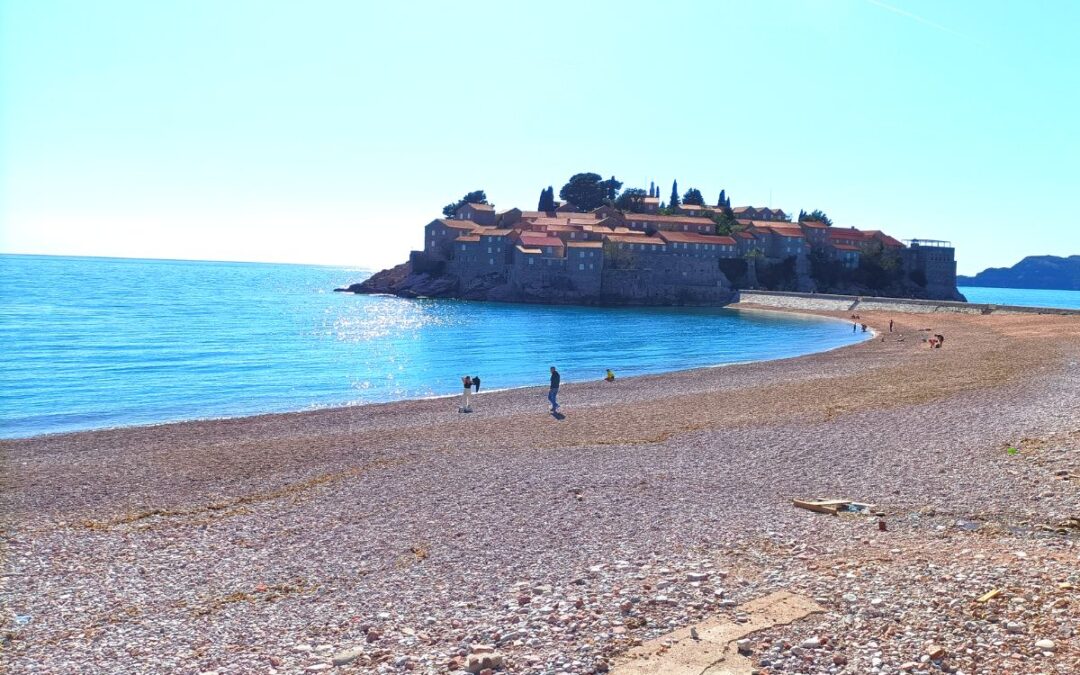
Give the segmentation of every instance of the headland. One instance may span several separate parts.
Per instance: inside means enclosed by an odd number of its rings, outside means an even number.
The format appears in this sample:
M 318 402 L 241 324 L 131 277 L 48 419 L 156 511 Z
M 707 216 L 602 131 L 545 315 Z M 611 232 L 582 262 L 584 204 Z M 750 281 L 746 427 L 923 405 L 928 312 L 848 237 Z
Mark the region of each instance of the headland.
M 817 355 L 605 382 L 563 383 L 563 420 L 548 415 L 542 388 L 482 393 L 468 416 L 443 399 L 0 441 L 4 558 L 0 600 L 6 609 L 0 665 L 14 672 L 299 672 L 339 662 L 338 672 L 461 672 L 491 647 L 507 673 L 615 673 L 634 647 L 709 617 L 754 625 L 747 603 L 781 590 L 812 600 L 822 612 L 750 632 L 729 672 L 866 672 L 886 664 L 892 671 L 1075 672 L 1080 663 L 1077 635 L 1077 515 L 1080 445 L 1080 324 L 1074 316 L 864 313 L 859 317 L 879 333 L 874 340 Z M 791 500 L 817 497 L 870 502 L 885 516 L 820 514 L 793 507 Z M 947 337 L 940 350 L 923 341 L 931 333 Z

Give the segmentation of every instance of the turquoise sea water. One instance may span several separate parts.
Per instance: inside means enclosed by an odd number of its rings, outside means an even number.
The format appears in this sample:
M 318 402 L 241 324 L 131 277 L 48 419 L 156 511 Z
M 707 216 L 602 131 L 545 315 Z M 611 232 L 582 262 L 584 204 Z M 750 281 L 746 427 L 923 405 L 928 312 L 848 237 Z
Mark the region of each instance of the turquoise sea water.
M 1075 309 L 1080 309 L 1080 291 L 1025 289 L 999 288 L 986 287 L 959 287 L 960 292 L 972 303 L 988 303 L 1002 305 L 1011 305 L 1049 307 Z
M 403 299 L 335 293 L 331 290 L 367 276 L 359 269 L 313 266 L 3 255 L 0 260 L 0 436 L 9 437 L 200 418 L 225 417 L 459 393 L 461 374 L 481 375 L 483 389 L 547 384 L 549 365 L 558 365 L 565 383 L 600 378 L 609 366 L 621 377 L 709 365 L 792 356 L 841 346 L 860 340 L 847 323 L 773 314 L 714 309 L 611 309 Z

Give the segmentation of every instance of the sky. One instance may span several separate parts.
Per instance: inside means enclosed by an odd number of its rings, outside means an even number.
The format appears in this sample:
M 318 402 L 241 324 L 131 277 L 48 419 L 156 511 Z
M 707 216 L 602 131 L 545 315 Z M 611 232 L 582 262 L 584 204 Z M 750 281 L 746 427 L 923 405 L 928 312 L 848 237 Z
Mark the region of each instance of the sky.
M 927 238 L 954 242 L 960 274 L 1013 264 L 1026 255 L 1080 255 L 1080 228 L 1072 223 L 1072 201 L 1080 192 L 1080 5 L 1074 1 L 801 0 L 623 2 L 398 2 L 230 0 L 0 0 L 0 252 L 340 264 L 376 268 L 396 264 L 422 245 L 422 226 L 469 190 L 484 189 L 495 206 L 534 209 L 541 189 L 587 171 L 618 177 L 627 187 L 698 188 L 713 202 L 722 187 L 736 204 L 825 211 L 837 225 L 883 230 L 900 239 Z

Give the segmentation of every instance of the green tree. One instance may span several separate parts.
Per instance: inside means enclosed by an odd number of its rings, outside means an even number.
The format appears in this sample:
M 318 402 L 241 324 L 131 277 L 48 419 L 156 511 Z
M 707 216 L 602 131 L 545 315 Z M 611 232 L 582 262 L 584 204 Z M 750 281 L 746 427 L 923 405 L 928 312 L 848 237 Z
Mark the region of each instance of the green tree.
M 550 212 L 554 211 L 556 207 L 555 204 L 553 187 L 549 185 L 546 189 L 542 190 L 537 210 L 543 212 Z
M 813 212 L 807 213 L 801 210 L 800 213 L 800 222 L 820 222 L 828 226 L 832 226 L 833 222 L 824 212 L 816 208 Z
M 722 189 L 719 196 L 718 201 L 716 205 L 717 207 L 721 207 L 730 206 L 726 202 L 726 198 L 725 191 Z
M 682 204 L 687 205 L 693 205 L 704 206 L 704 199 L 700 191 L 696 188 L 690 188 L 684 193 L 682 200 Z
M 624 212 L 639 213 L 644 212 L 644 200 L 646 197 L 646 190 L 638 188 L 628 188 L 620 194 L 614 202 L 614 207 Z
M 671 196 L 669 201 L 668 208 L 673 209 L 677 209 L 680 205 L 680 200 L 678 192 L 677 180 L 673 182 Z
M 446 218 L 452 218 L 457 210 L 464 204 L 468 203 L 483 204 L 489 204 L 484 190 L 476 190 L 466 194 L 463 198 L 454 203 L 446 205 L 443 209 L 443 213 Z
M 561 189 L 559 194 L 560 198 L 584 211 L 589 211 L 603 205 L 607 196 L 610 185 L 609 181 L 604 181 L 598 173 L 580 173 L 573 175 L 570 179 Z
M 725 206 L 718 211 L 712 214 L 712 218 L 716 226 L 715 233 L 724 236 L 728 236 L 743 229 L 741 225 L 737 221 L 731 209 Z
M 622 187 L 623 183 L 612 176 L 611 178 L 601 183 L 605 190 L 605 195 L 607 202 L 613 204 L 617 197 Z

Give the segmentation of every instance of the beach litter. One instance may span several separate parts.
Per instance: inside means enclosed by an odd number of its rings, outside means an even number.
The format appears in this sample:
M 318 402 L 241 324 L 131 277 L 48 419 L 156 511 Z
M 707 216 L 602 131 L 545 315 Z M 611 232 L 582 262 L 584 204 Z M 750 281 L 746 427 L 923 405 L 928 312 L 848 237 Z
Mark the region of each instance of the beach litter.
M 874 504 L 856 502 L 851 500 L 837 499 L 815 499 L 807 500 L 793 499 L 793 505 L 800 508 L 820 513 L 835 515 L 842 513 L 853 513 L 863 515 L 873 514 L 880 515 L 873 511 Z
M 992 599 L 1001 593 L 1000 589 L 995 588 L 976 599 L 976 602 L 981 603 L 985 603 Z

